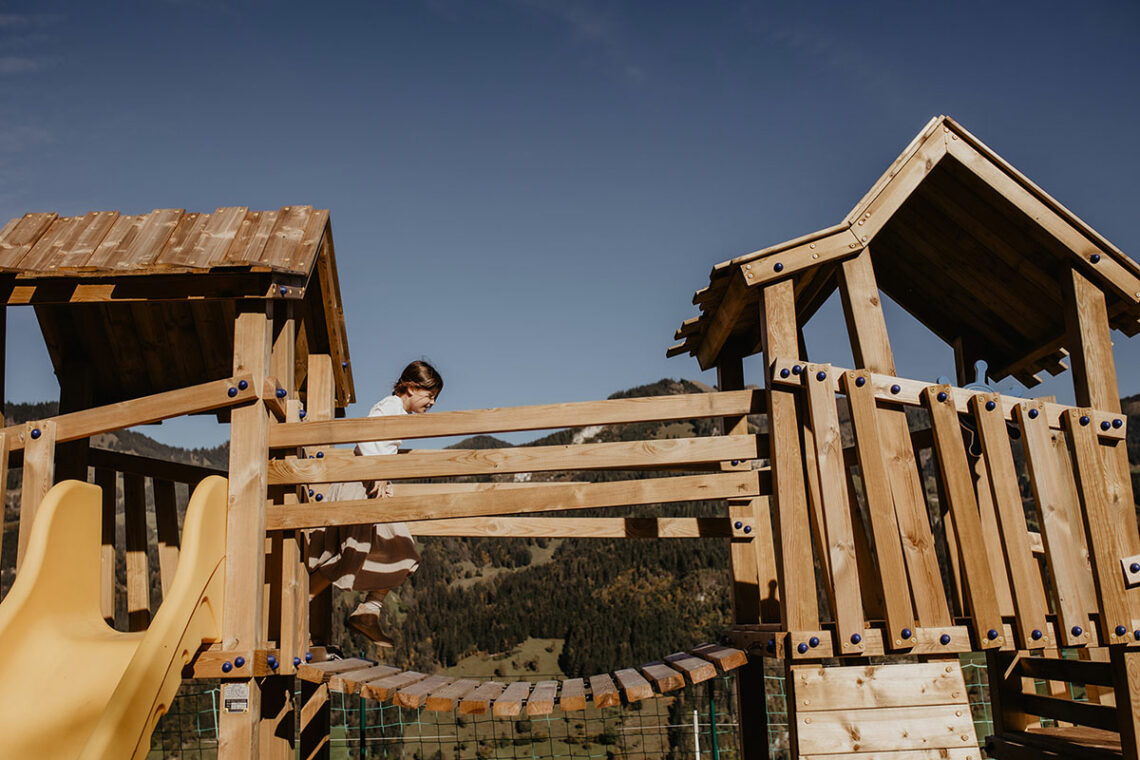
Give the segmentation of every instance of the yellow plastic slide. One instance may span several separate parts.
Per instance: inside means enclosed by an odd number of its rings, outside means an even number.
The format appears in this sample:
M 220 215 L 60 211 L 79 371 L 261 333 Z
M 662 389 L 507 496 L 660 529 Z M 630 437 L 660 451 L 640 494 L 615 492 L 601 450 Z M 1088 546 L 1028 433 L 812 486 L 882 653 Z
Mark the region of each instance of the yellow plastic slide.
M 50 489 L 36 516 L 21 570 L 0 608 L 0 760 L 60 759 L 115 760 L 146 757 L 155 723 L 165 713 L 181 682 L 181 670 L 203 643 L 219 640 L 221 629 L 226 520 L 227 480 L 211 476 L 197 486 L 186 512 L 179 561 L 173 583 L 147 631 L 127 634 L 113 630 L 102 618 L 100 600 L 101 489 L 85 483 L 66 481 Z

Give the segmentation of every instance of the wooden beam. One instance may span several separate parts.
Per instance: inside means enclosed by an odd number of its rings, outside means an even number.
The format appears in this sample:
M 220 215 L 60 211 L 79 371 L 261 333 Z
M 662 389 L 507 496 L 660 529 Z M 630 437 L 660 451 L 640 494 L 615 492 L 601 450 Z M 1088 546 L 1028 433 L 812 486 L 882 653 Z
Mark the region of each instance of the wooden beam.
M 749 259 L 737 266 L 749 286 L 763 286 L 792 276 L 804 270 L 817 267 L 828 262 L 842 260 L 858 254 L 863 249 L 863 244 L 853 230 L 844 226 L 826 236 L 768 253 L 761 258 Z
M 298 299 L 304 297 L 308 279 L 303 275 L 267 272 L 231 273 L 186 273 L 177 274 L 148 274 L 145 278 L 133 275 L 85 276 L 22 276 L 10 281 L 0 294 L 7 305 L 30 305 L 126 302 L 255 299 Z M 281 287 L 287 290 L 281 295 Z
M 736 326 L 751 296 L 744 275 L 730 275 L 729 284 L 715 311 L 702 320 L 705 324 L 696 355 L 702 370 L 708 369 L 715 364 L 727 339 Z
M 408 526 L 416 536 L 440 536 L 554 538 L 731 538 L 734 534 L 732 522 L 728 517 L 696 518 L 596 518 L 542 517 L 472 517 L 463 518 L 415 521 Z
M 107 449 L 91 448 L 89 452 L 89 463 L 91 467 L 108 469 L 120 472 L 128 472 L 155 479 L 172 481 L 178 483 L 185 483 L 192 487 L 205 478 L 214 475 L 227 476 L 227 470 L 169 461 Z
M 335 379 L 330 356 L 326 354 L 318 354 L 310 353 L 308 360 L 306 406 L 308 424 L 321 424 L 333 418 L 335 402 Z M 332 602 L 331 583 L 326 588 L 310 598 L 308 618 L 310 638 L 314 644 L 326 644 L 332 641 Z M 271 435 L 283 426 L 275 425 L 270 430 Z M 298 508 L 291 505 L 290 509 Z M 311 501 L 307 506 L 312 507 Z
M 306 422 L 273 426 L 270 435 L 270 448 L 280 448 L 354 443 L 361 441 L 409 439 L 587 426 L 705 418 L 760 413 L 764 411 L 759 393 L 754 391 L 735 391 L 543 405 L 434 413 L 429 415 L 409 415 L 325 421 L 314 420 L 311 408 Z
M 126 538 L 126 581 L 128 626 L 130 631 L 144 631 L 150 623 L 150 585 L 147 543 L 146 503 L 145 480 L 140 476 L 126 473 L 123 477 Z
M 420 520 L 433 518 L 499 515 L 685 501 L 721 499 L 759 494 L 758 472 L 742 472 L 549 487 L 534 490 L 522 488 L 447 494 L 427 502 L 421 497 L 393 497 L 378 501 L 369 499 L 339 502 L 307 503 L 295 507 L 273 506 L 268 509 L 268 529 L 273 530 Z
M 39 422 L 27 422 L 18 434 L 29 441 L 24 457 L 23 466 L 19 533 L 15 569 L 18 574 L 25 553 L 36 514 L 41 503 L 54 481 L 54 460 L 56 437 L 56 424 L 50 420 Z M 9 440 L 16 438 L 7 428 L 4 432 Z
M 174 391 L 166 392 L 77 412 L 62 414 L 50 419 L 56 426 L 59 443 L 90 437 L 97 434 L 156 422 L 170 418 L 244 404 L 257 397 L 257 392 L 248 373 L 240 373 L 229 379 L 209 382 Z M 10 451 L 22 450 L 26 444 L 23 426 L 8 426 L 2 430 L 11 438 Z M 229 392 L 232 387 L 235 393 L 231 396 Z
M 117 493 L 117 474 L 114 470 L 97 468 L 94 474 L 94 483 L 101 488 L 101 609 L 104 621 L 111 627 L 115 626 L 115 600 L 117 589 L 115 566 L 116 560 L 116 515 Z

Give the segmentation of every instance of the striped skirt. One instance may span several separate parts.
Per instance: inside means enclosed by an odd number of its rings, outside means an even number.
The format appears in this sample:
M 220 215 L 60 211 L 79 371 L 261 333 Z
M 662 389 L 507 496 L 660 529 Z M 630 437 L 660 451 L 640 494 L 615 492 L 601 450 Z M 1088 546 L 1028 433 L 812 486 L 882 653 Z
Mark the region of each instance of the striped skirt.
M 421 558 L 415 547 L 413 537 L 404 523 L 382 523 L 371 525 L 332 526 L 309 530 L 306 555 L 309 572 L 321 572 L 337 587 L 344 590 L 363 591 L 391 589 L 397 586 L 416 570 Z M 326 499 L 330 501 L 362 500 L 368 497 L 362 482 L 333 483 Z

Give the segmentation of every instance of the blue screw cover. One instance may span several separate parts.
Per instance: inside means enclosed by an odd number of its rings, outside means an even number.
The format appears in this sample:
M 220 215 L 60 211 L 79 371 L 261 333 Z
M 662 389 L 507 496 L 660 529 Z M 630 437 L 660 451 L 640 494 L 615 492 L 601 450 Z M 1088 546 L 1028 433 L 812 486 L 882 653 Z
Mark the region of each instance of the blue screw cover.
M 746 535 L 747 534 L 751 533 L 752 529 L 751 525 L 743 527 L 743 531 Z
M 305 662 L 311 662 L 313 658 L 313 656 L 311 652 L 306 652 L 305 657 L 304 655 Z
M 1028 416 L 1030 419 L 1034 419 L 1038 416 L 1039 412 L 1038 410 L 1034 408 L 1035 409 L 1030 409 L 1028 412 Z
M 1130 565 L 1130 572 L 1135 573 L 1140 573 L 1140 563 L 1135 563 L 1135 562 Z
M 1122 636 L 1126 635 L 1127 631 L 1126 627 L 1122 625 L 1118 625 L 1115 629 L 1116 636 Z
M 991 640 L 996 640 L 999 635 L 998 631 L 994 629 L 990 629 L 987 633 L 987 637 Z
M 789 369 L 787 368 L 782 368 L 780 371 L 780 377 L 783 378 L 788 378 L 790 374 L 791 374 Z
M 895 384 L 891 386 L 890 391 L 892 394 L 897 394 L 901 391 L 901 387 L 897 384 Z
M 1095 253 L 1090 256 L 1090 261 L 1094 264 L 1099 263 L 1101 257 L 1099 253 Z
M 318 493 L 314 496 L 315 500 L 319 502 L 323 500 L 323 495 L 324 494 Z
M 35 428 L 31 431 L 30 435 L 33 440 L 38 439 L 41 435 L 41 429 Z
M 1031 638 L 1035 640 L 1040 640 L 1043 636 L 1043 632 L 1038 629 L 1034 629 L 1031 633 Z
M 1082 415 L 1079 419 L 1080 424 L 1083 426 L 1087 426 L 1090 422 L 1090 418 L 1086 415 Z
M 778 262 L 774 265 L 774 271 L 779 272 L 780 272 L 784 269 L 784 265 L 782 263 Z
M 797 651 L 801 654 L 805 654 L 808 650 L 808 645 L 805 643 L 800 643 L 797 648 Z
M 230 398 L 235 397 L 238 393 L 238 391 L 236 387 L 229 387 L 227 392 Z
M 904 628 L 901 632 L 901 639 L 910 639 L 912 635 L 912 630 L 908 628 Z
M 225 661 L 221 666 L 221 670 L 226 673 L 230 672 L 233 668 L 233 664 L 229 661 Z
M 937 400 L 940 402 L 945 402 L 948 398 L 948 394 L 944 391 L 937 393 Z
M 316 454 L 316 458 L 323 458 L 324 456 L 324 452 L 322 451 L 318 451 Z
M 1071 632 L 1073 636 L 1080 637 L 1083 633 L 1083 629 L 1079 626 L 1072 626 Z
M 271 669 L 277 669 L 278 665 L 278 661 L 275 655 L 268 655 L 267 659 L 267 663 Z
M 996 403 L 992 400 L 986 401 L 985 407 L 987 411 L 993 411 L 996 407 Z
M 237 656 L 234 661 L 235 666 L 239 668 L 243 667 L 245 664 L 245 658 L 241 656 Z
M 853 644 L 859 644 L 862 640 L 862 636 L 858 632 L 851 635 L 850 639 Z
M 1100 423 L 1101 430 L 1107 431 L 1111 429 L 1111 422 L 1105 420 Z
M 1118 429 L 1123 426 L 1123 419 L 1117 418 L 1112 421 L 1112 427 Z
M 304 419 L 308 413 L 303 409 L 299 411 L 299 417 L 300 419 Z
M 812 648 L 817 647 L 820 643 L 820 638 L 814 636 L 809 639 L 809 643 Z
M 856 378 L 855 383 L 857 387 L 863 387 L 866 382 L 866 378 L 861 376 Z
M 248 381 L 244 380 L 239 380 L 238 387 L 241 390 L 246 390 L 248 387 Z
M 302 661 L 302 659 L 298 656 L 294 656 L 293 661 L 294 668 L 300 665 Z
M 792 373 L 798 375 L 800 374 L 802 370 L 801 366 L 797 364 L 792 367 Z
M 312 489 L 308 489 L 308 496 L 311 497 L 314 495 L 314 490 Z
M 738 530 L 743 528 L 743 524 L 742 521 L 736 521 L 734 524 L 734 528 Z
M 280 286 L 279 291 L 280 295 L 285 296 L 288 292 L 288 288 L 285 286 Z
M 826 372 L 822 371 L 818 371 L 816 377 L 817 381 L 823 381 L 827 378 Z
M 287 390 L 283 388 L 276 389 L 276 394 L 277 398 L 285 398 L 287 395 Z
M 951 643 L 951 636 L 948 634 L 942 634 L 940 637 L 940 643 L 943 645 L 947 645 Z

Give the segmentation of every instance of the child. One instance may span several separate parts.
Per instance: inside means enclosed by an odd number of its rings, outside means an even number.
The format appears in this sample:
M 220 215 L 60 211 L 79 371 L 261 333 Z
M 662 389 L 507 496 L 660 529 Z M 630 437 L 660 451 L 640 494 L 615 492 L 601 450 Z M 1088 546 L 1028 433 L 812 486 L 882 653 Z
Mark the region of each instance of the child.
M 308 566 L 312 576 L 310 592 L 314 595 L 331 583 L 342 590 L 367 591 L 366 599 L 349 615 L 348 624 L 380 646 L 391 647 L 393 642 L 380 631 L 379 620 L 381 603 L 388 592 L 417 569 L 420 558 L 411 535 L 404 523 L 373 524 L 311 530 L 307 552 Z M 425 413 L 432 407 L 444 384 L 439 374 L 428 362 L 416 361 L 407 366 L 393 388 L 393 394 L 382 399 L 371 408 L 368 417 L 378 416 Z M 327 498 L 332 502 L 391 496 L 391 485 L 383 481 L 334 483 Z M 400 441 L 359 442 L 354 451 L 355 455 L 371 456 L 397 454 Z

